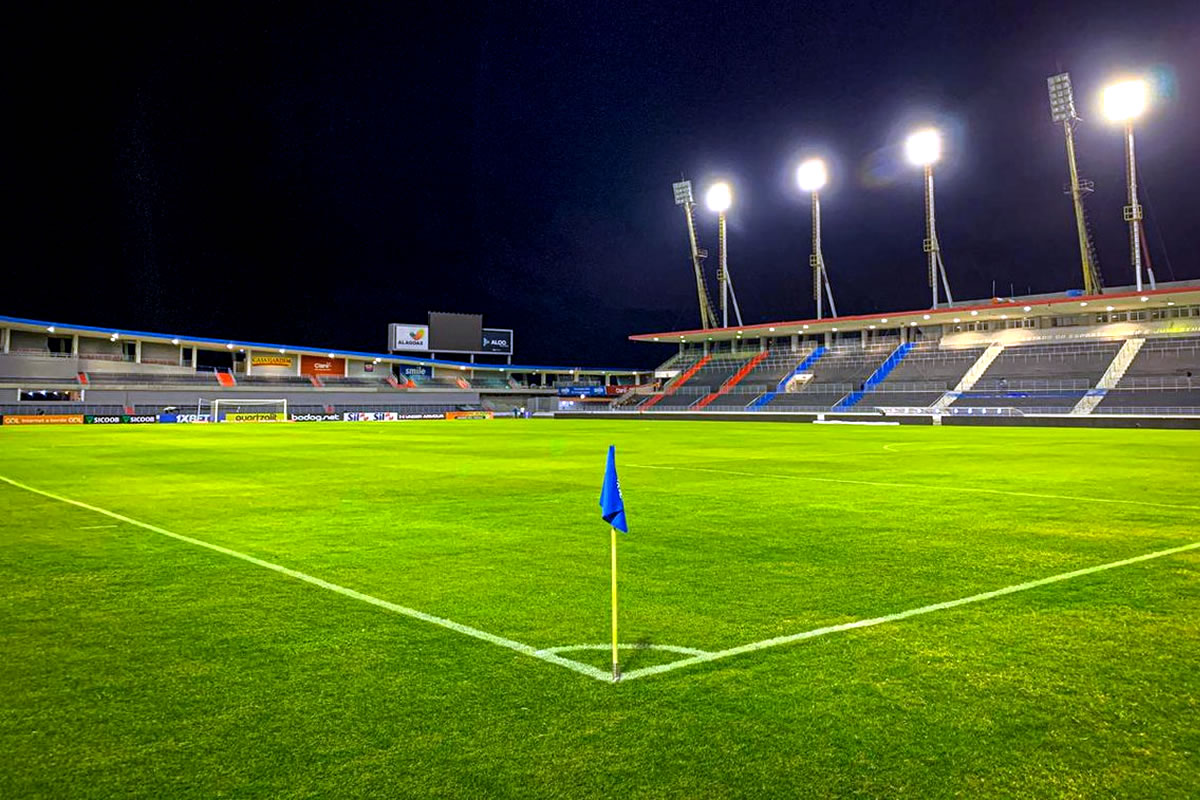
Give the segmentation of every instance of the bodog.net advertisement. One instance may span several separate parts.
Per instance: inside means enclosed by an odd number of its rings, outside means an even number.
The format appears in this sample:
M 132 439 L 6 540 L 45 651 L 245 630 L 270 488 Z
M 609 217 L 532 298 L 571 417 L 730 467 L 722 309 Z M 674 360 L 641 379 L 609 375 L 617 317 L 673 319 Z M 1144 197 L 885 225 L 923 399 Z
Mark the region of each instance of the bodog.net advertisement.
M 6 426 L 15 425 L 33 425 L 84 424 L 85 420 L 83 414 L 46 414 L 44 415 L 4 415 L 0 423 Z

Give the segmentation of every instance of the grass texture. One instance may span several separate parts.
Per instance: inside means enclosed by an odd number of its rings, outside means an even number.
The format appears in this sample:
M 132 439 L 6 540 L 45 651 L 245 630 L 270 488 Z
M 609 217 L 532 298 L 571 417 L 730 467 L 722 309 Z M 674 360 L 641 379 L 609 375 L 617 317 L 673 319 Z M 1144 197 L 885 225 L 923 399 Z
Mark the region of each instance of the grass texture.
M 0 797 L 214 798 L 945 796 L 1188 797 L 1200 787 L 1200 550 L 1176 554 L 952 609 L 681 668 L 614 685 L 102 515 L 0 482 Z M 627 671 L 686 658 L 653 645 L 715 650 L 900 611 L 1200 541 L 1200 434 L 1194 431 L 873 427 L 666 421 L 489 421 L 4 429 L 0 433 L 0 476 L 538 648 L 608 642 L 608 536 L 597 505 L 607 445 L 614 443 L 632 532 L 620 540 L 622 640 Z M 605 670 L 607 652 L 581 649 L 563 655 Z

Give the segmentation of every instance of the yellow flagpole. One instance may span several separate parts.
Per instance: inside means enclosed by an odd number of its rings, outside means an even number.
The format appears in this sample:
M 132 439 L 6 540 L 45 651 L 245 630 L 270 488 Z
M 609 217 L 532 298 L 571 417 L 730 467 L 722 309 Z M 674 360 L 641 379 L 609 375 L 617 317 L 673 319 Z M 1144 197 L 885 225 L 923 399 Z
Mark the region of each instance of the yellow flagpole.
M 620 679 L 618 649 L 618 623 L 617 600 L 617 531 L 614 525 L 611 529 L 611 600 L 612 656 L 613 678 L 614 682 Z

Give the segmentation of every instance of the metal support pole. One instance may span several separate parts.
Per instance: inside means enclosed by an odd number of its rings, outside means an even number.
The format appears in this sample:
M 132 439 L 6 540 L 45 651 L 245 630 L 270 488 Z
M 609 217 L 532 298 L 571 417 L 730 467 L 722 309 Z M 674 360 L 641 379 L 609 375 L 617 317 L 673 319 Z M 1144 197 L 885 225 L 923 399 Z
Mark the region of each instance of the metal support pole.
M 1142 209 L 1138 201 L 1133 125 L 1131 121 L 1126 124 L 1125 134 L 1126 144 L 1126 168 L 1128 192 L 1128 203 L 1124 210 L 1124 217 L 1130 228 L 1131 261 L 1135 272 L 1136 286 L 1138 292 L 1143 290 L 1141 229 Z
M 716 322 L 711 316 L 711 309 L 705 285 L 702 263 L 694 221 L 694 203 L 686 202 L 684 208 L 688 231 L 691 256 L 697 285 L 698 301 L 700 307 L 701 323 L 701 329 L 707 329 L 715 326 Z
M 728 277 L 726 231 L 726 214 L 722 211 L 718 216 L 718 249 L 719 271 L 718 277 L 720 300 L 721 326 L 728 327 Z
M 925 219 L 925 240 L 922 245 L 927 257 L 927 279 L 931 289 L 931 307 L 937 309 L 939 302 L 937 267 L 938 247 L 936 231 L 933 178 L 932 165 L 925 165 L 924 171 Z
M 1098 269 L 1091 259 L 1085 213 L 1083 206 L 1083 193 L 1080 183 L 1076 162 L 1073 135 L 1074 120 L 1068 119 L 1063 121 L 1070 176 L 1070 190 L 1076 219 L 1078 240 L 1083 273 L 1085 294 L 1092 295 L 1102 293 L 1102 287 L 1098 280 Z
M 813 191 L 811 197 L 812 255 L 810 259 L 810 264 L 812 268 L 813 282 L 813 292 L 816 305 L 816 319 L 821 320 L 823 316 L 823 272 L 821 262 L 820 222 L 820 209 L 819 192 Z

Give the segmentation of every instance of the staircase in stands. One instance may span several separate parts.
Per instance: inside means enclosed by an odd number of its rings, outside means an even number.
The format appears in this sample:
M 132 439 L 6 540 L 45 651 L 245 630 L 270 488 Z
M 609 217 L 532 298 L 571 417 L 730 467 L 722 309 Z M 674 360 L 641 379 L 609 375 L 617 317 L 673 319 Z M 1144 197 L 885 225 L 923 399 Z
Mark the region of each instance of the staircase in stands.
M 696 409 L 702 409 L 706 407 L 719 397 L 727 393 L 739 383 L 768 356 L 768 351 L 763 350 L 747 362 L 715 391 L 697 401 L 691 408 Z
M 944 409 L 950 405 L 964 393 L 972 389 L 978 381 L 995 360 L 1005 349 L 1005 344 L 993 343 L 981 354 L 977 360 L 967 371 L 953 389 L 946 393 L 931 406 L 936 410 Z
M 1091 414 L 1104 398 L 1109 390 L 1115 388 L 1145 343 L 1145 338 L 1134 337 L 1125 341 L 1102 376 L 1097 383 L 1084 397 L 1079 400 L 1070 413 L 1074 415 L 1084 415 Z
M 905 357 L 909 351 L 913 347 L 913 343 L 906 342 L 899 345 L 869 377 L 865 380 L 861 389 L 849 393 L 832 408 L 836 411 L 843 411 L 851 409 L 861 401 L 864 396 L 870 392 L 886 378 Z
M 759 409 L 769 404 L 780 392 L 784 392 L 788 382 L 798 375 L 810 370 L 815 363 L 825 354 L 826 349 L 823 345 L 819 345 L 805 357 L 797 367 L 779 381 L 775 390 L 763 393 L 748 405 L 748 409 L 753 410 Z
M 639 407 L 639 410 L 645 410 L 651 408 L 656 404 L 664 397 L 672 394 L 689 380 L 712 359 L 712 355 L 704 355 L 701 359 L 666 385 L 662 393 L 650 396 L 648 400 Z

